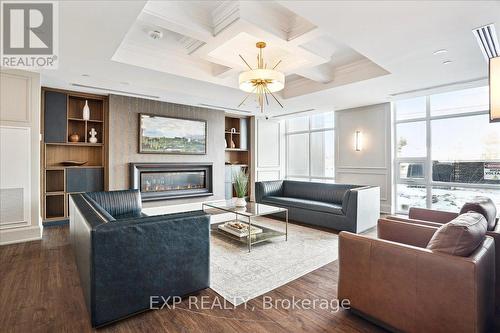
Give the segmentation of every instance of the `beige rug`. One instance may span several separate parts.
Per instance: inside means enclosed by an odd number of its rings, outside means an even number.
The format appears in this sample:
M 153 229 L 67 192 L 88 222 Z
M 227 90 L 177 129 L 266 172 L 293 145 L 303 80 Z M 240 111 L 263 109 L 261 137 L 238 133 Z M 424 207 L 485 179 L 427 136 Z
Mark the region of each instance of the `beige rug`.
M 338 238 L 336 234 L 296 225 L 288 224 L 288 241 L 285 242 L 285 237 L 278 237 L 269 241 L 254 245 L 250 254 L 246 245 L 214 233 L 211 237 L 211 288 L 233 305 L 238 305 L 283 285 L 335 260 L 338 258 Z M 261 217 L 256 219 L 254 223 L 284 230 L 284 222 Z

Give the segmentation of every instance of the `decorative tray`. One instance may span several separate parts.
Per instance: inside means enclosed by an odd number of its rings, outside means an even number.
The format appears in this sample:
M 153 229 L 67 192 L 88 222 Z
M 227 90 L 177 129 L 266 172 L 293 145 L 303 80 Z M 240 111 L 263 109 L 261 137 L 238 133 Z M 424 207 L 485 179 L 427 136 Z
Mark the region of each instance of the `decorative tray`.
M 66 166 L 80 166 L 84 165 L 89 162 L 87 161 L 82 161 L 66 160 L 68 161 L 64 161 L 60 162 L 61 165 Z

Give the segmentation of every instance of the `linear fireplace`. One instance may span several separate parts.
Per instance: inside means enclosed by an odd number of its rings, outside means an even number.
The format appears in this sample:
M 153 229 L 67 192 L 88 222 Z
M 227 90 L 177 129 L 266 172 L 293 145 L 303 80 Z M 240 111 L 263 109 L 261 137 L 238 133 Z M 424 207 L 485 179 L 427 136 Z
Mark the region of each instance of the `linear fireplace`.
M 131 188 L 141 190 L 142 201 L 149 201 L 213 195 L 212 188 L 212 163 L 130 163 L 130 178 Z

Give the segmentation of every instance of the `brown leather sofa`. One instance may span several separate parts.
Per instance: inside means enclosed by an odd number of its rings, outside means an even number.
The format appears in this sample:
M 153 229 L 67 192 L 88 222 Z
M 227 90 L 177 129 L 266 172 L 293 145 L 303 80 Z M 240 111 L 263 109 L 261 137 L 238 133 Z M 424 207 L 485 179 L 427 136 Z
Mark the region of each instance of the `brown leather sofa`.
M 433 210 L 421 208 L 411 207 L 409 210 L 408 218 L 397 216 L 388 216 L 387 219 L 396 220 L 416 224 L 421 224 L 429 226 L 439 227 L 443 224 L 449 222 L 457 217 L 460 213 Z M 495 247 L 495 273 L 496 277 L 495 288 L 495 313 L 500 314 L 500 227 L 499 218 L 494 218 L 490 221 L 488 230 L 486 234 L 494 239 Z M 467 203 L 461 210 L 461 212 L 467 211 L 470 207 L 471 203 Z
M 494 264 L 495 256 L 493 238 L 486 236 L 479 247 L 468 257 L 460 257 L 432 251 L 425 248 L 436 231 L 438 227 L 381 218 L 378 223 L 378 239 L 368 237 L 347 232 L 341 232 L 339 236 L 339 272 L 338 295 L 339 300 L 348 299 L 354 312 L 392 331 L 401 332 L 487 332 L 493 317 L 493 312 Z

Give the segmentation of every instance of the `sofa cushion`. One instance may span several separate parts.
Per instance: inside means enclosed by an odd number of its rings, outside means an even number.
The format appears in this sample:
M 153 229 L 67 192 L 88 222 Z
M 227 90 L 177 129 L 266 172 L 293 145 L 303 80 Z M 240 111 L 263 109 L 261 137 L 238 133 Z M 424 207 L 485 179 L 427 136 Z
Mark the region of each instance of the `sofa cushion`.
M 466 213 L 472 211 L 480 214 L 484 216 L 487 222 L 488 230 L 494 230 L 496 225 L 496 219 L 497 211 L 495 205 L 491 199 L 487 197 L 475 197 L 473 201 L 465 203 L 460 210 L 460 214 Z
M 322 212 L 338 215 L 343 215 L 342 206 L 338 204 L 327 203 L 323 202 L 304 199 L 287 197 L 282 197 L 268 196 L 263 198 L 263 203 L 274 204 L 281 206 L 294 207 Z
M 435 251 L 463 257 L 468 256 L 482 243 L 486 234 L 487 227 L 487 223 L 483 215 L 475 212 L 471 212 L 460 215 L 456 218 L 440 227 L 434 234 L 426 248 Z
M 345 192 L 353 188 L 360 187 L 355 185 L 341 184 L 333 184 L 297 181 L 290 181 L 286 180 L 283 184 L 283 196 L 286 197 L 297 198 L 338 204 L 342 204 Z

